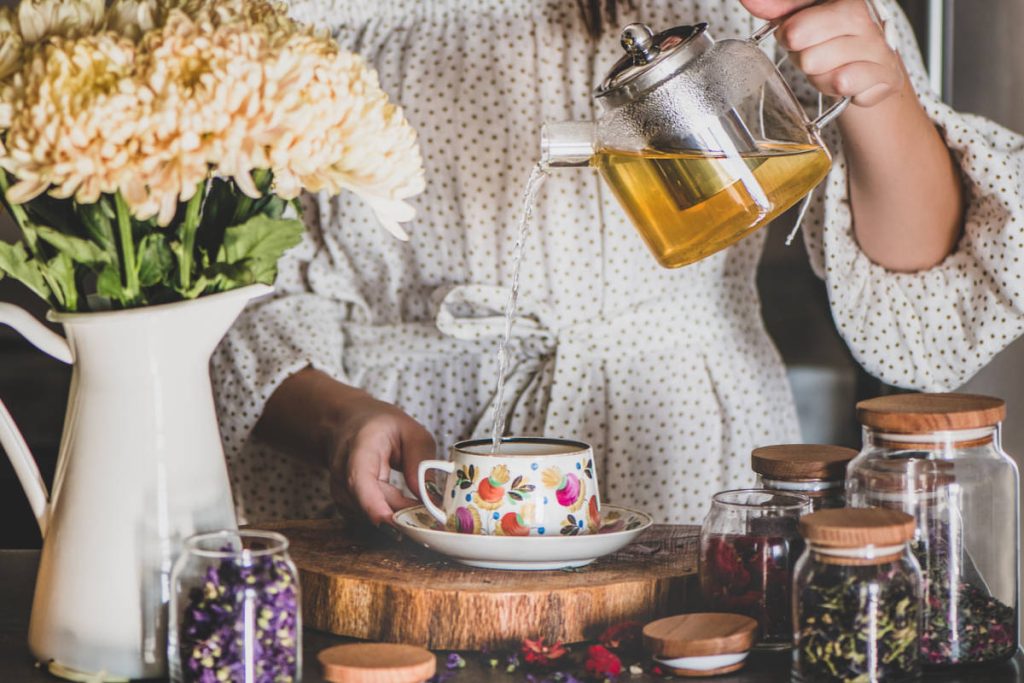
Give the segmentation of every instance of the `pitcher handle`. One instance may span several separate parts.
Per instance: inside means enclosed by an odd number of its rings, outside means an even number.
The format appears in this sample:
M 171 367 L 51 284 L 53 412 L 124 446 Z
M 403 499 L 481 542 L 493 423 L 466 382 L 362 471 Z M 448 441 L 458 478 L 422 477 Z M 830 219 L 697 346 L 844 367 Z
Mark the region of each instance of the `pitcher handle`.
M 4 404 L 0 400 L 0 444 L 6 452 L 29 502 L 41 532 L 45 537 L 48 517 L 48 492 L 37 465 L 24 438 Z M 35 346 L 49 355 L 68 364 L 73 362 L 72 352 L 65 339 L 53 332 L 21 308 L 7 303 L 0 303 L 0 324 L 9 325 Z
M 427 491 L 426 482 L 426 475 L 429 470 L 436 469 L 444 471 L 450 474 L 454 473 L 455 469 L 455 463 L 450 461 L 436 460 L 426 460 L 419 464 L 417 478 L 421 499 L 425 507 L 431 516 L 443 525 L 447 523 L 447 517 L 444 512 L 433 503 Z
M 852 98 L 845 96 L 840 98 L 827 109 L 818 116 L 811 124 L 813 131 L 817 133 L 834 120 L 847 108 L 850 103 Z M 758 45 L 769 37 L 773 35 L 779 25 L 778 21 L 772 21 L 762 26 L 753 33 L 748 40 Z

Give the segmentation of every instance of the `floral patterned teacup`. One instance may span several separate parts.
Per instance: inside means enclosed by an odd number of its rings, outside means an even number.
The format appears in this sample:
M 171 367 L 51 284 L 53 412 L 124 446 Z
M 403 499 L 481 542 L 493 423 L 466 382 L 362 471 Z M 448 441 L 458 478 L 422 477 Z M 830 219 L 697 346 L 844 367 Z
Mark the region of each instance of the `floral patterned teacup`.
M 433 460 L 421 462 L 418 473 L 419 486 L 426 510 L 450 531 L 471 534 L 522 536 L 560 536 L 594 533 L 600 528 L 600 499 L 592 449 L 584 443 L 559 439 L 535 437 L 513 437 L 502 440 L 498 453 L 491 454 L 491 439 L 459 442 L 451 448 L 451 461 Z M 431 468 L 448 472 L 441 508 L 434 504 L 426 493 L 426 474 Z

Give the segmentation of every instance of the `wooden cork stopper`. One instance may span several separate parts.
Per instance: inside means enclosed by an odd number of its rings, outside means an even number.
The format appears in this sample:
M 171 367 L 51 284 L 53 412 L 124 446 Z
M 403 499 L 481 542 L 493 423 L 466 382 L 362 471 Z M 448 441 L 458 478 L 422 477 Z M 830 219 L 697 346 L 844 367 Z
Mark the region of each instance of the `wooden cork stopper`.
M 681 658 L 745 653 L 749 651 L 756 639 L 758 624 L 756 620 L 746 616 L 727 613 L 695 613 L 664 618 L 646 625 L 643 630 L 644 645 L 652 656 L 662 660 L 673 660 Z M 676 676 L 689 677 L 709 677 L 737 671 L 745 665 L 744 661 L 709 670 L 697 669 L 674 668 L 660 661 L 659 666 Z
M 751 456 L 751 466 L 754 472 L 771 479 L 784 480 L 819 480 L 829 481 L 845 479 L 846 465 L 858 454 L 855 450 L 839 446 L 815 444 L 781 444 L 754 449 Z
M 1006 405 L 1002 399 L 977 395 L 949 393 L 908 393 L 879 397 L 859 402 L 856 407 L 858 420 L 865 426 L 884 432 L 910 434 L 992 427 L 1003 421 L 1006 415 Z
M 846 508 L 823 510 L 801 517 L 799 524 L 800 533 L 809 542 L 816 545 L 833 548 L 861 548 L 869 546 L 896 546 L 907 542 L 913 537 L 915 529 L 915 521 L 913 517 L 905 513 L 894 510 L 875 508 Z
M 359 643 L 332 647 L 321 651 L 317 657 L 323 668 L 323 678 L 332 683 L 424 683 L 436 673 L 436 658 L 431 652 L 423 648 L 406 645 L 375 643 Z
M 758 624 L 755 619 L 741 615 L 726 613 L 695 613 L 668 617 L 647 624 L 642 630 L 645 646 L 652 656 L 662 659 L 671 659 L 740 653 L 747 651 L 752 647 L 756 638 Z

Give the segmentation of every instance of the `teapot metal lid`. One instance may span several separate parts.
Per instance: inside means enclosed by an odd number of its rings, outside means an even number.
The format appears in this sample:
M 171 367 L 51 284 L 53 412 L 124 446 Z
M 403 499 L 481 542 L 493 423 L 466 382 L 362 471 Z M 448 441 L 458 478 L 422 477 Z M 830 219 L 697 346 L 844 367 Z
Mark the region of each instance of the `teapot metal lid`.
M 634 23 L 625 27 L 621 36 L 621 43 L 627 54 L 614 65 L 595 92 L 595 96 L 610 106 L 617 106 L 630 102 L 672 77 L 687 64 L 702 54 L 713 45 L 714 41 L 707 32 L 707 23 L 675 27 L 656 34 L 646 24 Z

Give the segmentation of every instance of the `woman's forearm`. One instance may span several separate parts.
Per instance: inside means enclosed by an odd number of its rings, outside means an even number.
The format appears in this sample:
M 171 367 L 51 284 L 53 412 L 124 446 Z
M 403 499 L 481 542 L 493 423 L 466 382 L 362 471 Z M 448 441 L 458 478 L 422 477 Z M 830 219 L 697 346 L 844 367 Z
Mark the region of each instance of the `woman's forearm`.
M 344 384 L 313 368 L 306 368 L 289 377 L 275 391 L 267 402 L 254 431 L 256 436 L 280 450 L 296 456 L 317 467 L 326 467 L 335 450 L 338 427 L 358 404 L 374 400 L 360 389 Z
M 900 92 L 869 108 L 850 106 L 839 120 L 849 172 L 849 187 L 855 234 L 861 249 L 872 261 L 890 270 L 908 272 L 923 270 L 938 264 L 954 249 L 962 228 L 963 214 L 963 192 L 959 174 L 942 137 L 920 104 L 908 80 L 904 78 Z

